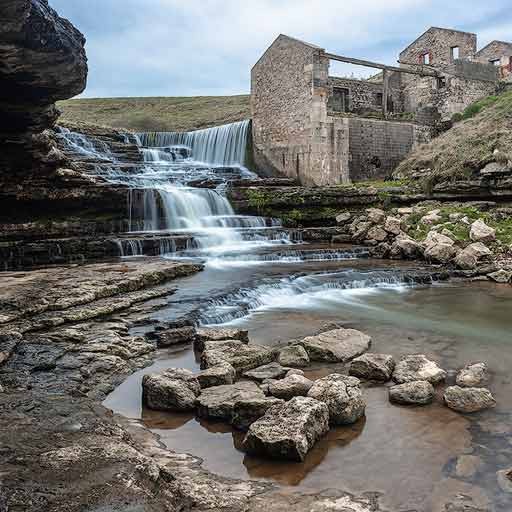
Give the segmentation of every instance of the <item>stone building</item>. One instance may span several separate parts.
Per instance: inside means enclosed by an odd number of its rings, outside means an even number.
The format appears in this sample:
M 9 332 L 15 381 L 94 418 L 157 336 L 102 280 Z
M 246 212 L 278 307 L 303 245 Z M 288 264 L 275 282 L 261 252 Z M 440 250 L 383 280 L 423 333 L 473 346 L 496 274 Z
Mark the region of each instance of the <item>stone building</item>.
M 476 34 L 432 27 L 401 52 L 398 67 L 328 53 L 323 48 L 283 35 L 278 37 L 255 64 L 251 72 L 251 100 L 254 159 L 258 168 L 264 172 L 289 176 L 309 185 L 331 185 L 366 179 L 386 177 L 417 143 L 429 141 L 440 122 L 446 121 L 476 100 L 495 92 L 501 81 L 508 78 L 512 53 L 512 44 L 495 41 L 478 52 Z M 380 72 L 366 81 L 331 76 L 328 71 L 332 60 L 375 68 Z

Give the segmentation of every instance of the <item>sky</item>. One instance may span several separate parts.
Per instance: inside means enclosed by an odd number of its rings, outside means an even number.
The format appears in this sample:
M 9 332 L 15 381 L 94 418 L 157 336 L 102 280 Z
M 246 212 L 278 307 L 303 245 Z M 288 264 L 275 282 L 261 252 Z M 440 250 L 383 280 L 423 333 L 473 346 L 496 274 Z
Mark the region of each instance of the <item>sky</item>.
M 398 53 L 430 26 L 448 27 L 478 33 L 480 47 L 495 39 L 512 41 L 512 8 L 510 0 L 215 0 L 49 0 L 50 5 L 82 31 L 87 39 L 86 49 L 89 61 L 88 86 L 82 97 L 172 96 L 222 95 L 250 93 L 250 69 L 275 38 L 282 33 L 316 44 L 333 53 L 396 65 Z M 340 64 L 333 64 L 332 75 L 366 77 L 372 73 L 369 69 Z

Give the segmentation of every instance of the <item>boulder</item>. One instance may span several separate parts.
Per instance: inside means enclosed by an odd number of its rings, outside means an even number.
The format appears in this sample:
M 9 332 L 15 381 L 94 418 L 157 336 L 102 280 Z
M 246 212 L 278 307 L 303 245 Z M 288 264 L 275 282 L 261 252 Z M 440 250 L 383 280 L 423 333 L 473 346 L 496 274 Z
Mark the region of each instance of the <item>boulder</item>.
M 401 234 L 402 232 L 401 223 L 401 219 L 397 217 L 389 216 L 386 220 L 384 226 L 385 231 L 386 231 L 391 234 L 397 236 Z
M 400 257 L 408 259 L 414 259 L 419 258 L 423 256 L 423 249 L 421 245 L 417 242 L 411 238 L 407 236 L 399 236 L 393 243 L 391 247 L 390 252 L 392 257 Z
M 196 401 L 197 407 L 197 416 L 205 418 L 226 420 L 232 422 L 234 407 L 236 402 L 244 400 L 260 399 L 265 397 L 263 392 L 254 382 L 244 381 L 229 385 L 224 385 L 212 387 L 202 390 Z
M 422 243 L 423 247 L 427 249 L 435 245 L 444 244 L 452 246 L 454 245 L 454 241 L 449 237 L 438 232 L 434 230 L 430 230 L 425 239 Z
M 143 400 L 148 408 L 157 410 L 174 411 L 189 411 L 194 409 L 196 398 L 200 392 L 200 386 L 198 381 L 191 371 L 184 369 L 169 369 L 157 374 L 150 374 L 144 375 L 142 382 L 143 395 Z
M 412 355 L 402 358 L 396 365 L 393 375 L 393 380 L 399 384 L 407 382 L 419 381 L 421 380 L 430 382 L 432 384 L 436 384 L 445 380 L 446 376 L 446 372 L 442 369 L 433 361 L 427 359 L 425 355 L 419 354 L 421 355 Z
M 242 376 L 258 381 L 264 381 L 267 379 L 280 379 L 286 376 L 289 369 L 282 366 L 278 362 L 273 362 L 266 365 L 261 366 L 249 371 L 245 372 Z
M 487 366 L 485 363 L 479 362 L 481 363 L 476 363 L 470 364 L 466 366 L 460 370 L 456 377 L 456 384 L 461 387 L 479 387 L 488 379 Z
M 424 381 L 412 381 L 390 387 L 389 390 L 389 400 L 392 402 L 404 405 L 425 405 L 430 403 L 433 401 L 435 394 L 434 388 L 430 382 Z
M 352 214 L 349 212 L 343 212 L 336 216 L 336 223 L 339 224 L 344 224 L 348 223 L 351 219 L 352 218 Z
M 232 365 L 228 363 L 223 363 L 202 371 L 195 375 L 202 389 L 216 386 L 233 384 L 236 379 L 236 372 Z
M 160 331 L 157 331 L 154 335 L 157 341 L 157 345 L 160 347 L 164 347 L 176 345 L 178 344 L 193 343 L 196 335 L 196 331 L 194 327 L 186 326 L 182 327 Z
M 355 423 L 358 419 L 364 415 L 366 405 L 361 391 L 359 379 L 335 373 L 317 380 L 308 392 L 308 396 L 326 404 L 328 408 L 329 412 L 330 423 L 336 425 L 345 425 Z
M 368 230 L 366 237 L 368 241 L 369 242 L 375 244 L 375 245 L 379 243 L 383 242 L 388 238 L 388 234 L 384 229 L 379 226 L 374 226 Z
M 497 403 L 489 390 L 485 388 L 476 388 L 478 387 L 465 388 L 458 386 L 451 386 L 446 389 L 444 395 L 444 400 L 447 407 L 456 411 L 464 413 L 471 413 L 495 407 Z
M 470 245 L 458 253 L 454 261 L 456 265 L 460 268 L 464 270 L 471 270 L 475 269 L 479 262 L 492 256 L 492 251 L 479 241 Z
M 204 346 L 207 341 L 214 341 L 235 340 L 247 344 L 249 341 L 247 330 L 224 328 L 200 328 L 196 330 L 196 336 L 194 342 L 194 349 L 200 352 L 204 351 Z
M 232 420 L 232 425 L 239 430 L 247 430 L 250 426 L 253 423 L 264 415 L 271 406 L 283 404 L 285 400 L 270 397 L 251 398 L 237 401 L 234 406 Z
M 487 225 L 483 220 L 479 219 L 471 223 L 470 234 L 470 239 L 474 242 L 491 242 L 496 240 L 496 230 Z
M 390 380 L 395 367 L 395 361 L 392 355 L 384 354 L 367 353 L 353 360 L 350 365 L 349 372 L 350 375 L 367 380 L 373 380 L 386 382 Z
M 306 337 L 300 342 L 304 347 L 309 356 L 310 360 L 324 362 L 346 362 L 364 353 L 369 349 L 371 342 L 371 338 L 362 332 L 352 329 L 345 329 L 341 328 L 328 331 L 315 336 Z
M 279 352 L 277 358 L 277 362 L 284 366 L 295 368 L 300 368 L 308 366 L 310 364 L 310 360 L 307 352 L 302 345 L 295 344 L 282 348 Z
M 372 223 L 373 224 L 383 224 L 386 218 L 386 214 L 383 210 L 376 208 L 370 208 L 366 210 L 367 218 L 368 216 L 368 221 Z
M 251 425 L 245 438 L 242 446 L 246 453 L 274 458 L 291 460 L 300 462 L 304 460 L 307 454 L 317 441 L 329 431 L 329 412 L 326 404 L 308 397 L 296 397 L 288 402 L 271 407 L 265 415 Z
M 431 225 L 441 221 L 443 217 L 439 216 L 440 210 L 436 209 L 431 211 L 420 219 L 420 222 L 427 225 Z
M 299 375 L 304 376 L 305 374 L 305 372 L 299 369 L 291 369 L 287 372 L 286 377 L 293 375 Z
M 512 271 L 503 269 L 500 269 L 500 270 L 487 274 L 487 277 L 494 282 L 503 284 L 510 283 L 512 279 Z
M 363 241 L 366 237 L 369 230 L 372 226 L 372 222 L 362 221 L 358 218 L 359 219 L 354 220 L 350 227 L 350 232 L 352 236 L 353 241 Z
M 237 372 L 237 375 L 241 375 L 247 371 L 272 362 L 274 358 L 274 354 L 269 348 L 258 345 L 250 344 L 245 344 L 239 341 L 231 340 L 225 341 L 209 341 L 205 342 L 205 348 L 201 356 L 201 369 L 206 369 L 220 364 L 226 362 L 232 365 Z
M 424 253 L 424 257 L 428 262 L 437 263 L 441 263 L 445 264 L 452 260 L 457 254 L 457 250 L 453 243 L 449 244 L 444 243 L 440 243 L 429 246 Z
M 281 399 L 288 400 L 296 396 L 306 396 L 313 385 L 312 381 L 303 376 L 294 374 L 296 375 L 290 375 L 283 379 L 274 381 L 269 384 L 269 393 L 273 396 Z
M 390 243 L 385 242 L 381 242 L 375 246 L 369 248 L 369 253 L 370 257 L 377 258 L 381 258 L 383 259 L 388 257 L 390 253 L 391 247 Z

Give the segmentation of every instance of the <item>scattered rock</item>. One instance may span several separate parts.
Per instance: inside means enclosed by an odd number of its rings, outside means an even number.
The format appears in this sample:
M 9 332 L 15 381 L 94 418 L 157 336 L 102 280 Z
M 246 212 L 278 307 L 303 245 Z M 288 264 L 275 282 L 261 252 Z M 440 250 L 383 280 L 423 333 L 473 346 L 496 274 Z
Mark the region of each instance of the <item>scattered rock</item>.
M 471 413 L 495 407 L 497 403 L 489 390 L 485 388 L 478 388 L 474 387 L 470 388 L 463 388 L 459 386 L 451 386 L 446 389 L 444 395 L 444 401 L 449 408 L 462 413 Z
M 383 224 L 386 218 L 386 214 L 383 210 L 376 208 L 370 208 L 366 210 L 367 216 L 369 221 L 374 224 Z
M 460 268 L 464 270 L 471 270 L 475 269 L 477 265 L 481 260 L 486 259 L 492 256 L 492 251 L 479 241 L 470 245 L 458 253 L 454 261 L 456 265 Z
M 235 340 L 247 344 L 249 341 L 247 330 L 234 329 L 224 328 L 220 329 L 216 328 L 200 328 L 196 330 L 196 337 L 194 343 L 195 350 L 202 352 L 204 349 L 205 342 L 210 341 L 214 341 Z
M 277 358 L 278 363 L 284 366 L 295 368 L 295 367 L 300 368 L 308 366 L 310 364 L 310 360 L 308 354 L 302 345 L 295 344 L 285 347 L 279 351 Z
M 234 406 L 232 419 L 232 423 L 234 427 L 240 430 L 247 430 L 250 426 L 253 423 L 263 416 L 270 407 L 284 403 L 284 401 L 273 397 L 265 397 L 261 398 L 254 398 L 237 401 Z
M 386 220 L 384 225 L 384 229 L 389 233 L 396 236 L 400 235 L 402 233 L 401 220 L 401 219 L 397 217 L 389 216 Z
M 439 209 L 431 211 L 426 215 L 424 216 L 420 219 L 420 222 L 424 224 L 431 225 L 436 223 L 442 220 L 442 217 L 439 215 L 440 211 Z
M 350 212 L 344 212 L 336 216 L 336 223 L 339 224 L 345 224 L 349 222 L 351 220 L 352 216 Z
M 457 458 L 455 469 L 456 477 L 463 478 L 471 478 L 475 476 L 481 466 L 483 465 L 480 457 L 472 455 L 462 455 Z
M 306 455 L 318 440 L 328 432 L 329 426 L 329 412 L 326 404 L 308 397 L 296 397 L 288 402 L 271 407 L 264 416 L 251 425 L 243 442 L 243 449 L 250 454 L 267 456 L 273 458 L 293 460 L 301 462 L 305 459 Z
M 473 242 L 491 242 L 496 240 L 496 230 L 487 225 L 485 222 L 479 219 L 471 224 L 470 233 L 470 237 Z
M 419 354 L 421 355 L 412 355 L 402 358 L 396 365 L 393 375 L 393 380 L 399 384 L 407 382 L 410 382 L 422 380 L 430 382 L 432 384 L 436 384 L 445 380 L 446 376 L 446 372 L 442 369 L 433 361 L 427 359 L 425 355 Z
M 390 380 L 395 367 L 395 360 L 391 355 L 383 354 L 371 354 L 367 353 L 353 360 L 350 365 L 349 372 L 350 375 L 367 380 L 374 380 L 386 382 Z
M 383 242 L 388 238 L 388 234 L 384 229 L 379 226 L 373 226 L 368 232 L 366 236 L 367 240 L 371 243 L 377 244 Z
M 487 365 L 484 363 L 474 363 L 467 366 L 460 370 L 456 377 L 456 384 L 461 387 L 480 387 L 488 378 L 487 369 Z
M 199 372 L 196 377 L 202 389 L 216 386 L 233 384 L 236 379 L 236 372 L 232 365 L 228 363 L 223 363 Z
M 423 380 L 424 381 L 416 381 L 408 382 L 390 387 L 389 390 L 389 400 L 392 402 L 404 405 L 423 405 L 431 403 L 434 399 L 435 391 L 431 383 Z
M 299 369 L 294 369 L 296 368 L 292 369 L 291 369 L 287 372 L 286 377 L 288 377 L 292 375 L 299 375 L 304 376 L 305 374 L 305 372 Z
M 272 382 L 269 386 L 269 391 L 272 396 L 286 400 L 288 400 L 296 396 L 306 396 L 313 385 L 313 382 L 305 377 L 300 375 L 290 375 L 283 379 Z
M 308 392 L 308 396 L 326 404 L 329 410 L 330 423 L 336 425 L 345 425 L 355 423 L 358 419 L 364 415 L 366 405 L 361 391 L 359 379 L 334 373 L 317 380 Z
M 512 271 L 503 269 L 498 270 L 498 271 L 487 274 L 487 277 L 495 282 L 503 284 L 510 283 L 512 279 Z
M 161 331 L 155 332 L 155 337 L 157 341 L 157 345 L 160 347 L 165 347 L 180 344 L 191 343 L 195 341 L 196 331 L 194 327 L 185 326 L 187 327 L 183 327 Z
M 351 223 L 350 231 L 353 241 L 363 241 L 366 237 L 369 230 L 372 226 L 372 222 L 360 221 L 358 218 Z
M 253 344 L 245 344 L 239 341 L 233 340 L 229 341 L 208 341 L 204 344 L 205 349 L 201 356 L 201 369 L 205 369 L 226 362 L 232 365 L 236 370 L 238 375 L 242 375 L 244 372 L 272 362 L 274 357 L 273 353 L 269 348 Z
M 447 263 L 453 259 L 457 255 L 457 250 L 453 244 L 439 243 L 441 244 L 432 245 L 426 249 L 424 253 L 424 257 L 428 262 L 437 263 Z
M 377 258 L 381 258 L 383 259 L 388 257 L 390 253 L 391 247 L 387 242 L 382 242 L 374 246 L 369 249 L 369 255 L 372 257 Z
M 276 362 L 272 362 L 272 363 L 265 365 L 259 367 L 244 373 L 243 376 L 257 381 L 264 381 L 267 379 L 280 379 L 284 377 L 287 373 L 289 369 L 284 367 L 280 364 Z
M 403 235 L 405 236 L 399 236 L 392 245 L 390 251 L 392 257 L 402 257 L 408 259 L 414 259 L 419 258 L 423 256 L 423 249 L 421 245 L 410 237 Z
M 501 470 L 497 472 L 497 481 L 499 486 L 502 491 L 508 493 L 512 493 L 512 468 L 508 468 L 510 469 Z
M 239 401 L 265 398 L 265 395 L 255 382 L 244 381 L 229 385 L 224 385 L 212 387 L 203 390 L 197 399 L 197 413 L 199 417 L 215 419 L 221 419 L 230 422 L 232 421 L 235 403 Z
M 150 374 L 144 375 L 142 382 L 143 396 L 143 400 L 149 409 L 176 411 L 189 411 L 194 409 L 197 395 L 200 393 L 200 386 L 198 381 L 191 371 L 184 369 L 169 369 L 157 374 Z
M 454 246 L 454 241 L 449 237 L 435 231 L 431 229 L 423 242 L 423 246 L 427 249 L 433 246 L 440 244 L 445 244 L 450 246 Z
M 364 353 L 369 349 L 371 342 L 371 338 L 362 332 L 352 329 L 345 329 L 341 328 L 325 332 L 315 336 L 311 336 L 304 339 L 300 342 L 304 347 L 312 361 L 339 362 L 346 362 Z

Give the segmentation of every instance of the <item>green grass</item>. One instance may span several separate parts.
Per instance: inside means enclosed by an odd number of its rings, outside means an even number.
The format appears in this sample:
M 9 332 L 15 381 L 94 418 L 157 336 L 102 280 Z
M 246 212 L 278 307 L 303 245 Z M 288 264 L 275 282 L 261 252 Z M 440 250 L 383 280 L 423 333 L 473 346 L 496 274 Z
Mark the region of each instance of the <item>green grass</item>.
M 84 123 L 134 131 L 187 131 L 206 128 L 250 118 L 250 95 L 239 95 L 237 96 L 164 97 L 75 99 L 58 102 L 58 106 L 63 113 L 61 118 L 65 121 L 77 123 Z

